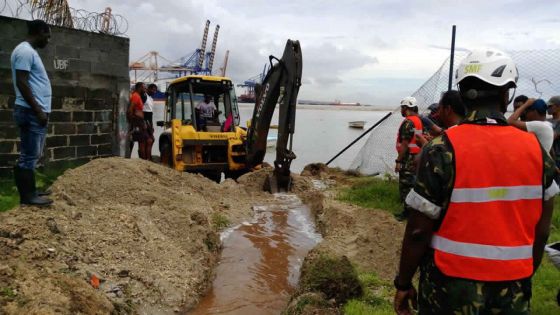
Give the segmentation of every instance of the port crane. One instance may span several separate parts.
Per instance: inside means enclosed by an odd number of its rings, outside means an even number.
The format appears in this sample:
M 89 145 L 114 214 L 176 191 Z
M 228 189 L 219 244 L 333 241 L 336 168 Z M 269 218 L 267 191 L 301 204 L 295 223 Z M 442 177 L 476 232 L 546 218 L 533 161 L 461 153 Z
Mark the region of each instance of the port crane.
M 268 69 L 270 66 L 267 64 L 265 64 L 262 73 L 256 75 L 244 81 L 242 84 L 238 84 L 237 87 L 245 88 L 245 92 L 239 96 L 238 100 L 241 102 L 254 103 L 256 100 L 256 93 L 255 88 L 257 85 L 262 83 L 264 79 Z
M 207 20 L 205 26 L 200 47 L 190 54 L 173 61 L 160 55 L 158 52 L 154 51 L 149 52 L 129 65 L 129 70 L 134 72 L 134 78 L 133 82 L 146 81 L 154 82 L 163 79 L 170 79 L 168 78 L 163 78 L 158 74 L 161 72 L 171 73 L 173 78 L 189 75 L 212 75 L 217 44 L 220 26 L 216 25 L 213 35 L 210 51 L 206 51 L 210 26 L 211 22 Z M 223 66 L 219 68 L 220 73 L 225 74 L 227 63 L 229 56 L 229 51 L 227 51 Z

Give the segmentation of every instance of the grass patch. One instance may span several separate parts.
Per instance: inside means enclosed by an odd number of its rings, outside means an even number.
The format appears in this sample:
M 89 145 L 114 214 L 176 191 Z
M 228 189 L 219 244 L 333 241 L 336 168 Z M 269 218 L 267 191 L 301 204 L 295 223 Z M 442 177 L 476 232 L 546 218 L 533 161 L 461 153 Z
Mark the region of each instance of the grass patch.
M 369 177 L 353 179 L 353 183 L 349 188 L 341 189 L 337 199 L 368 208 L 382 209 L 394 214 L 400 212 L 400 206 L 398 190 L 398 182 L 394 180 L 384 180 L 379 178 Z M 532 314 L 541 315 L 556 314 L 560 313 L 560 308 L 557 304 L 556 297 L 560 288 L 560 271 L 550 261 L 546 252 L 541 265 L 533 278 L 533 294 L 531 302 Z M 344 306 L 344 314 L 392 314 L 390 302 L 388 309 L 386 304 L 373 305 L 365 298 L 352 300 Z M 560 241 L 560 196 L 556 196 L 554 211 L 552 220 L 551 231 L 549 239 L 549 243 Z
M 18 205 L 19 201 L 19 198 L 17 190 L 13 181 L 13 179 L 9 178 L 0 178 L 0 212 L 8 210 Z
M 314 314 L 321 314 L 320 311 L 326 310 L 332 307 L 325 299 L 323 294 L 314 292 L 308 292 L 301 295 L 296 298 L 295 303 L 291 302 L 287 309 L 281 313 L 284 315 L 293 315 L 310 314 L 311 312 Z
M 67 163 L 56 168 L 39 168 L 36 172 L 36 184 L 39 189 L 46 189 L 52 185 L 56 179 L 68 169 L 77 167 L 84 164 L 83 162 L 68 161 Z M 0 180 L 0 212 L 6 211 L 16 207 L 19 203 L 19 196 L 13 177 L 2 177 Z
M 214 212 L 211 216 L 211 220 L 213 227 L 217 230 L 221 230 L 227 228 L 231 223 L 229 219 L 224 215 L 218 212 Z
M 319 253 L 313 257 L 308 256 L 302 267 L 300 282 L 300 290 L 303 292 L 320 292 L 324 294 L 327 300 L 335 299 L 337 303 L 344 303 L 348 300 L 361 295 L 363 291 L 356 271 L 346 256 L 334 256 L 324 253 Z
M 0 295 L 7 298 L 11 299 L 16 297 L 18 295 L 10 288 L 7 287 L 0 289 Z
M 531 303 L 532 314 L 542 315 L 549 314 L 556 314 L 560 313 L 560 308 L 556 301 L 556 296 L 560 288 L 560 271 L 550 261 L 546 253 L 544 258 L 543 256 L 543 261 L 533 278 L 533 295 Z M 560 196 L 556 196 L 550 236 L 549 239 L 549 243 L 560 241 Z
M 352 184 L 350 187 L 342 189 L 337 196 L 339 200 L 358 205 L 365 208 L 382 209 L 390 212 L 394 214 L 400 213 L 402 210 L 398 189 L 398 181 L 394 179 L 383 179 L 376 177 L 359 177 L 352 180 Z
M 393 297 L 393 291 L 391 283 L 380 280 L 375 273 L 360 273 L 358 277 L 363 289 L 363 294 L 360 298 L 349 300 L 343 307 L 343 313 L 346 315 L 364 315 L 368 314 L 385 315 L 394 314 L 391 302 Z

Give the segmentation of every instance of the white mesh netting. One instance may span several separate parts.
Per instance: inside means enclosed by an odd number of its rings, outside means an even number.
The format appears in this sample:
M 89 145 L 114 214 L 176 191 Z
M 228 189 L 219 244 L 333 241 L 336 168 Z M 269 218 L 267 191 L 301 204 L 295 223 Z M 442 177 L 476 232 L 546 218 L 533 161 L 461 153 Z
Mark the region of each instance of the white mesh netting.
M 507 51 L 517 65 L 519 73 L 518 85 L 516 95 L 524 94 L 529 97 L 542 98 L 546 100 L 553 95 L 560 95 L 560 50 L 532 50 L 528 51 Z M 350 168 L 366 175 L 392 173 L 394 168 L 394 161 L 397 156 L 395 148 L 395 141 L 397 130 L 403 118 L 400 114 L 398 105 L 390 117 L 373 130 L 367 141 L 354 160 Z M 442 92 L 447 90 L 449 75 L 449 59 L 448 57 L 438 70 L 417 90 L 412 94 L 417 100 L 420 112 L 425 112 L 428 106 L 439 101 Z M 462 60 L 469 52 L 456 52 L 454 62 L 454 70 Z M 451 85 L 455 88 L 455 82 Z

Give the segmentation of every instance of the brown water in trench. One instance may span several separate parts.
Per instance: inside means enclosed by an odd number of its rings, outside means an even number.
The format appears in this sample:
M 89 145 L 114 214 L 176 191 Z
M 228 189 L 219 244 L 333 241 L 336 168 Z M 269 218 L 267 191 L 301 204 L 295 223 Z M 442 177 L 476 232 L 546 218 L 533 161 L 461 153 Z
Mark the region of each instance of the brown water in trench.
M 249 315 L 280 314 L 285 308 L 291 294 L 297 285 L 302 262 L 307 253 L 321 240 L 321 236 L 316 232 L 310 211 L 295 195 L 280 195 L 275 195 L 275 202 L 270 205 L 255 207 L 255 217 L 253 222 L 243 224 L 223 234 L 223 248 L 221 260 L 216 271 L 216 276 L 211 289 L 194 310 L 186 313 L 190 315 L 223 314 L 240 314 Z

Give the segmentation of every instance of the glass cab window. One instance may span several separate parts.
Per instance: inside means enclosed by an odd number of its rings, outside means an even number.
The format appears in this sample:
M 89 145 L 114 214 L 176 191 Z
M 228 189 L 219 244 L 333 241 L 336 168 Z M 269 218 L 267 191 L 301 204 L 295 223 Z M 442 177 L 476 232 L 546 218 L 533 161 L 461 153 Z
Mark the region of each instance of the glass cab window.
M 192 125 L 199 131 L 219 132 L 224 131 L 233 131 L 235 126 L 239 124 L 239 114 L 236 109 L 235 96 L 232 85 L 225 85 L 221 82 L 211 83 L 213 82 L 195 83 L 187 82 L 171 86 L 168 91 L 169 94 L 167 99 L 169 119 L 180 119 L 183 125 Z

